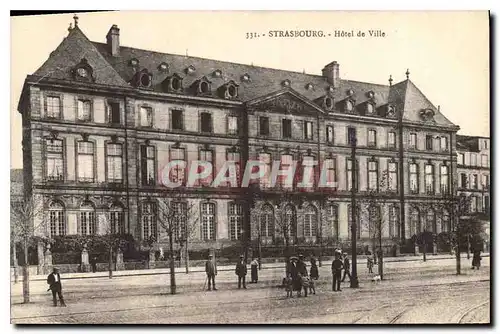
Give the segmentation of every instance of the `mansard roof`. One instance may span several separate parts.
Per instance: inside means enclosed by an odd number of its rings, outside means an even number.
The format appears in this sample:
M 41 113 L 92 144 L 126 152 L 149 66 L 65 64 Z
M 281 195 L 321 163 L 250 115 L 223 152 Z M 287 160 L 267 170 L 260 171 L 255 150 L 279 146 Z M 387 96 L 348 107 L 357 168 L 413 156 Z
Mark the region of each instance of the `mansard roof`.
M 210 79 L 213 93 L 210 98 L 217 99 L 221 98 L 214 92 L 221 86 L 232 80 L 239 85 L 237 101 L 246 102 L 251 101 L 283 89 L 282 83 L 288 80 L 292 89 L 303 97 L 316 104 L 326 95 L 333 97 L 336 103 L 349 97 L 348 91 L 352 90 L 352 98 L 357 106 L 371 99 L 378 107 L 389 104 L 394 105 L 397 111 L 404 110 L 404 120 L 412 122 L 420 122 L 443 126 L 455 127 L 425 96 L 409 79 L 391 86 L 351 80 L 340 79 L 332 91 L 331 85 L 324 76 L 229 62 L 182 55 L 172 54 L 121 46 L 118 56 L 111 55 L 107 44 L 89 41 L 79 27 L 75 27 L 50 56 L 48 60 L 34 73 L 35 76 L 48 77 L 65 80 L 72 80 L 71 70 L 85 57 L 94 71 L 95 83 L 121 87 L 131 87 L 130 82 L 138 70 L 147 69 L 152 75 L 152 83 L 150 90 L 164 92 L 162 82 L 168 77 L 175 73 L 183 78 L 182 83 L 184 87 L 189 87 L 196 81 L 205 76 Z M 433 119 L 423 121 L 421 111 L 432 109 Z M 159 71 L 159 65 L 166 62 L 168 70 Z M 138 66 L 130 66 L 130 59 L 138 59 Z M 220 76 L 211 75 L 218 70 L 222 71 Z M 245 75 L 249 76 L 251 80 L 242 80 Z M 373 92 L 374 96 L 370 98 L 367 92 Z M 188 89 L 181 94 L 190 94 Z M 194 71 L 185 71 L 192 67 Z

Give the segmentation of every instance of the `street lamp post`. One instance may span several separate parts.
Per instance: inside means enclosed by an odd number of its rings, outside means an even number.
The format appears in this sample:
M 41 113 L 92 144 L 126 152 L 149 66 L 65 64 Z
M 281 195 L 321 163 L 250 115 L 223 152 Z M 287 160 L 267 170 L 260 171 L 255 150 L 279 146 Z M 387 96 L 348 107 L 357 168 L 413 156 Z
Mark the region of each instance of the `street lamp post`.
M 352 171 L 351 176 L 351 235 L 352 261 L 352 277 L 350 281 L 350 288 L 359 288 L 359 283 L 357 275 L 357 248 L 356 241 L 357 235 L 356 228 L 357 230 L 356 199 L 356 178 L 357 174 L 356 151 L 356 143 L 357 139 L 353 130 L 350 134 L 351 150 L 351 167 Z

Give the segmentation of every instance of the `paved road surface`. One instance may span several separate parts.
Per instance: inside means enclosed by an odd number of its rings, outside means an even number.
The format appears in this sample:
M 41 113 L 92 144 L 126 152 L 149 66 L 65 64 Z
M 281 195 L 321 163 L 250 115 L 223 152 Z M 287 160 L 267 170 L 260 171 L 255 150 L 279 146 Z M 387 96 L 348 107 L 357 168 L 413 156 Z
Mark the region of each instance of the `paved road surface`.
M 231 272 L 221 272 L 217 278 L 218 292 L 201 291 L 205 278 L 203 273 L 177 274 L 178 295 L 169 295 L 169 275 L 136 276 L 115 278 L 111 280 L 104 278 L 69 280 L 64 282 L 64 292 L 69 307 L 52 307 L 50 293 L 46 292 L 46 283 L 38 281 L 31 284 L 32 304 L 22 305 L 21 284 L 12 285 L 12 322 L 17 323 L 362 323 L 489 323 L 490 284 L 489 258 L 484 258 L 480 271 L 472 270 L 463 263 L 463 276 L 454 276 L 455 266 L 453 259 L 411 263 L 388 263 L 385 268 L 385 281 L 372 283 L 364 267 L 360 268 L 360 289 L 350 289 L 347 282 L 343 284 L 343 292 L 332 292 L 328 265 L 320 268 L 320 279 L 317 285 L 317 295 L 287 299 L 283 290 L 277 288 L 284 269 L 270 269 L 260 271 L 259 284 L 248 284 L 248 290 L 238 290 L 235 283 L 235 275 Z

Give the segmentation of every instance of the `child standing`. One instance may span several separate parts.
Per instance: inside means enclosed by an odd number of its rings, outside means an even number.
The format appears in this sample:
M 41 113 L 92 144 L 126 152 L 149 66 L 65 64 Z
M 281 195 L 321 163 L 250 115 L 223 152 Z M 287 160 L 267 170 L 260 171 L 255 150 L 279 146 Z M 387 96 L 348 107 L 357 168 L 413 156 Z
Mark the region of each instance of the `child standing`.
M 319 276 L 318 268 L 316 264 L 316 260 L 313 258 L 311 258 L 310 278 L 316 280 L 318 280 Z
M 368 273 L 373 273 L 373 271 L 372 271 L 374 263 L 373 258 L 371 254 L 372 253 L 370 253 L 367 258 L 367 261 Z

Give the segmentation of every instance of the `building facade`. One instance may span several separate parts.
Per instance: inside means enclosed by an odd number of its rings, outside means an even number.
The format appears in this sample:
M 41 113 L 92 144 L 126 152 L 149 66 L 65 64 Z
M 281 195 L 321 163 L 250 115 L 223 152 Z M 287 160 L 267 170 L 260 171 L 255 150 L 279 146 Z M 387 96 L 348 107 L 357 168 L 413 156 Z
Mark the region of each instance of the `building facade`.
M 91 42 L 83 33 L 75 20 L 75 27 L 36 72 L 26 78 L 18 108 L 23 117 L 24 180 L 26 189 L 46 205 L 49 222 L 46 233 L 50 235 L 106 233 L 99 217 L 106 216 L 113 232 L 130 233 L 138 240 L 153 236 L 161 243 L 165 241 L 165 234 L 158 225 L 158 201 L 165 199 L 193 204 L 193 217 L 197 225 L 190 239 L 191 247 L 213 247 L 257 239 L 266 244 L 282 244 L 283 226 L 279 226 L 277 216 L 287 223 L 290 242 L 297 244 L 330 240 L 340 243 L 350 240 L 352 180 L 354 174 L 359 244 L 371 244 L 377 233 L 373 216 L 382 217 L 382 239 L 386 245 L 397 244 L 426 229 L 437 233 L 451 230 L 450 216 L 425 204 L 437 202 L 455 192 L 452 179 L 456 172 L 456 133 L 459 128 L 448 120 L 409 79 L 393 84 L 383 85 L 340 79 L 340 65 L 335 61 L 326 65 L 320 75 L 315 75 L 150 51 L 121 46 L 119 28 L 113 24 L 106 37 L 107 43 Z M 319 170 L 313 169 L 314 188 L 301 189 L 297 184 L 287 188 L 279 184 L 272 187 L 264 181 L 249 188 L 235 187 L 209 187 L 225 161 L 237 162 L 240 179 L 248 160 L 258 160 L 269 166 L 279 160 L 282 168 L 294 161 L 313 160 L 325 168 L 329 178 L 337 185 L 324 190 L 317 182 Z M 164 186 L 164 167 L 169 161 L 186 161 L 187 167 L 172 170 L 169 176 L 182 183 L 186 181 L 189 164 L 195 160 L 210 161 L 214 166 L 211 176 L 192 187 L 168 188 Z M 354 156 L 351 138 L 356 140 Z

